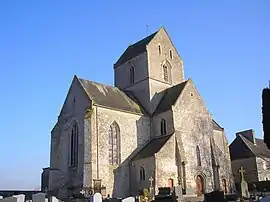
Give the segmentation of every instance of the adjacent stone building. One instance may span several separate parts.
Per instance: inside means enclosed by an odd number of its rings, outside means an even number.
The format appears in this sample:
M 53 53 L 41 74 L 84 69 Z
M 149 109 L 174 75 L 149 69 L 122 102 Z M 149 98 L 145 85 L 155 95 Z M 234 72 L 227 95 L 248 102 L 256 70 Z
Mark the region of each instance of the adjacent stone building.
M 230 154 L 233 174 L 234 178 L 236 184 L 241 182 L 241 177 L 239 171 L 242 165 L 245 171 L 244 176 L 245 180 L 249 183 L 261 181 L 266 181 L 270 180 L 270 151 L 267 147 L 263 140 L 264 139 L 255 138 L 254 132 L 251 128 L 250 130 L 243 131 L 236 133 L 236 137 L 230 145 Z
M 231 169 L 228 142 L 222 127 L 214 121 L 203 100 L 191 79 L 184 80 L 184 70 L 183 61 L 163 26 L 156 32 L 134 44 L 129 46 L 114 65 L 114 76 L 115 86 L 108 86 L 74 76 L 72 83 L 61 111 L 58 120 L 51 133 L 51 146 L 49 192 L 61 198 L 66 198 L 92 188 L 99 183 L 106 188 L 106 194 L 115 197 L 123 197 L 131 195 L 137 195 L 139 190 L 149 187 L 149 179 L 153 177 L 153 184 L 156 192 L 158 187 L 171 186 L 181 186 L 185 195 L 200 195 L 206 192 L 222 189 L 226 192 L 230 191 L 233 183 Z

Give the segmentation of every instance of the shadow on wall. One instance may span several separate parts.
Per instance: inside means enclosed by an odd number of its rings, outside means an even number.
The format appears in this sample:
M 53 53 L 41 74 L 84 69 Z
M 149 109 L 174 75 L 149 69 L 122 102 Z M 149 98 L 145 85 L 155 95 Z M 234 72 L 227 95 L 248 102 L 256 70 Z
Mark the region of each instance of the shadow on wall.
M 112 194 L 112 197 L 127 197 L 129 196 L 131 191 L 130 182 L 130 162 L 132 158 L 136 155 L 145 144 L 143 144 L 143 142 L 147 143 L 149 141 L 150 133 L 150 125 L 147 121 L 146 117 L 141 117 L 140 119 L 136 121 L 136 133 L 137 143 L 136 147 L 129 156 L 125 159 L 121 159 L 121 163 L 118 167 L 114 169 L 114 182 Z M 121 149 L 131 147 L 128 142 L 121 142 Z M 145 137 L 144 135 L 149 135 L 147 136 L 149 137 Z M 148 134 L 147 133 L 147 127 L 148 129 Z

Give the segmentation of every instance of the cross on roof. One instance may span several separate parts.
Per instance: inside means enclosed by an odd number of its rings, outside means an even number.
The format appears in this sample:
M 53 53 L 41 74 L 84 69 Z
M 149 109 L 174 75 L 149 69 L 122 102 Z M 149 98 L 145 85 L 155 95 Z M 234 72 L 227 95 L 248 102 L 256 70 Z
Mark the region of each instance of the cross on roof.
M 80 191 L 81 194 L 85 194 L 85 191 L 83 190 Z

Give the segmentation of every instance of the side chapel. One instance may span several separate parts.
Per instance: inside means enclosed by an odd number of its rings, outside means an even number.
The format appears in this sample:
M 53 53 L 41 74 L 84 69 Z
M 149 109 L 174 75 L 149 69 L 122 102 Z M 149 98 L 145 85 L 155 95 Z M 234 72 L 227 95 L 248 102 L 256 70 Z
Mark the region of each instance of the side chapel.
M 49 184 L 48 191 L 62 199 L 67 198 L 75 194 L 84 193 L 99 183 L 106 188 L 106 194 L 115 197 L 124 197 L 132 195 L 137 195 L 139 190 L 149 187 L 149 178 L 153 179 L 154 191 L 158 192 L 158 187 L 181 186 L 184 194 L 189 195 L 201 195 L 206 192 L 223 189 L 225 193 L 230 192 L 233 184 L 228 143 L 224 130 L 212 117 L 192 80 L 184 78 L 184 63 L 163 26 L 157 31 L 127 48 L 114 65 L 114 86 L 109 86 L 84 79 L 74 76 L 73 80 L 57 121 L 51 132 L 51 147 Z

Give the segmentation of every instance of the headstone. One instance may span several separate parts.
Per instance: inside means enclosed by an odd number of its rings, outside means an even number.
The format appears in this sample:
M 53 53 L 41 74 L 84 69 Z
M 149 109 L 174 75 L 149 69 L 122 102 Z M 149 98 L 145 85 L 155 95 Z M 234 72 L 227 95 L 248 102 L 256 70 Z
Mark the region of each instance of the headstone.
M 50 200 L 52 202 L 60 202 L 60 200 L 54 196 L 52 196 Z
M 33 194 L 32 197 L 32 201 L 35 202 L 45 202 L 45 200 L 46 196 L 45 198 L 46 194 L 44 193 L 36 193 L 38 194 Z
M 13 195 L 13 197 L 17 198 L 17 202 L 25 202 L 25 195 L 23 194 L 19 194 L 21 195 Z
M 224 202 L 226 201 L 224 197 L 224 192 L 222 191 L 215 191 L 208 193 L 204 195 L 204 198 L 205 202 Z
M 133 197 L 130 197 L 123 199 L 122 202 L 135 202 L 135 198 Z
M 180 186 L 176 186 L 175 189 L 175 196 L 177 197 L 177 201 L 179 202 L 183 200 L 182 187 Z
M 241 175 L 241 196 L 245 198 L 249 198 L 250 197 L 248 189 L 248 184 L 245 180 L 244 177 L 244 173 L 245 171 L 241 165 L 241 167 L 239 171 Z
M 0 199 L 3 199 L 3 196 L 0 196 Z
M 102 195 L 99 193 L 95 193 L 93 196 L 93 202 L 102 202 Z
M 17 198 L 12 196 L 10 197 L 6 197 L 2 199 L 1 198 L 1 202 L 17 202 Z

